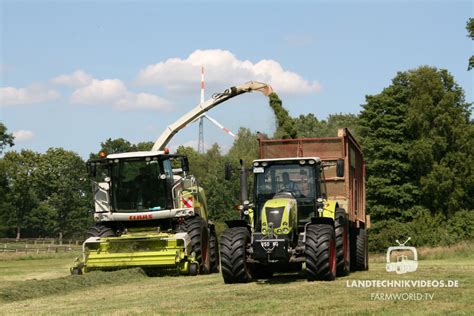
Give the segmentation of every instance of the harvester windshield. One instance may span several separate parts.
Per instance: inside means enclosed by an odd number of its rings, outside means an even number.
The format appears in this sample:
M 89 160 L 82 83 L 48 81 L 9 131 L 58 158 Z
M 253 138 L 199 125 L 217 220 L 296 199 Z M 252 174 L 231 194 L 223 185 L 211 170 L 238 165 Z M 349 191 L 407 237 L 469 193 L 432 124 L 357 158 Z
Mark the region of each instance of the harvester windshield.
M 145 157 L 147 158 L 121 159 L 112 165 L 111 175 L 112 177 L 112 206 L 115 211 L 122 212 L 140 212 L 150 210 L 156 210 L 165 209 L 167 204 L 166 186 L 172 179 L 172 168 L 169 160 L 160 161 L 157 157 Z

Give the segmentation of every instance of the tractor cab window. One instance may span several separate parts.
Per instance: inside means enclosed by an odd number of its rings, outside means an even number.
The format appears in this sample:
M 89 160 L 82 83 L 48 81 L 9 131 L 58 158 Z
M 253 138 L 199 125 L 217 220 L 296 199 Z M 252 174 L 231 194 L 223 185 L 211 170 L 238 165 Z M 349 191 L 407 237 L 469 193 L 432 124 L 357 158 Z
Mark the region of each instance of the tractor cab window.
M 267 200 L 274 197 L 277 194 L 283 194 L 287 193 L 291 194 L 296 198 L 314 198 L 316 195 L 315 167 L 296 164 L 274 164 L 265 168 L 264 167 L 264 172 L 256 174 L 256 192 L 258 200 Z
M 140 212 L 154 210 L 165 209 L 167 200 L 166 193 L 166 188 L 168 175 L 163 169 L 163 165 L 157 157 L 145 157 L 147 158 L 122 159 L 113 161 L 112 168 L 112 201 L 115 211 L 120 212 Z

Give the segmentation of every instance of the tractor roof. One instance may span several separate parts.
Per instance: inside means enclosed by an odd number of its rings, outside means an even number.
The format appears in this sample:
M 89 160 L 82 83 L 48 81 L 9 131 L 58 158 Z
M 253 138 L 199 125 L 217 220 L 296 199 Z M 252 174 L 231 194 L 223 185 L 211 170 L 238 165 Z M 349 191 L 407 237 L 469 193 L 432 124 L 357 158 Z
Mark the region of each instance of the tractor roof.
M 286 158 L 279 158 L 263 159 L 259 159 L 252 161 L 255 162 L 288 162 L 304 160 L 315 160 L 317 164 L 321 162 L 321 159 L 318 157 L 288 157 Z

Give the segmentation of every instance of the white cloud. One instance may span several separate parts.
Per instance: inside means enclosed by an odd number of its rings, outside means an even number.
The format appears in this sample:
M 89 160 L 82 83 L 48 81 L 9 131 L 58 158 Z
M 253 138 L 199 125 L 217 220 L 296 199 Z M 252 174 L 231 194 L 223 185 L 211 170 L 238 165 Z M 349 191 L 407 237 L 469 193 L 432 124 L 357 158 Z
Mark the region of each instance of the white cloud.
M 276 61 L 269 59 L 264 59 L 254 63 L 248 60 L 239 60 L 230 51 L 217 49 L 211 50 L 197 50 L 192 53 L 185 59 L 175 58 L 171 58 L 156 64 L 149 65 L 140 71 L 135 82 L 142 85 L 159 85 L 164 87 L 169 90 L 176 90 L 187 89 L 200 80 L 200 67 L 204 65 L 206 76 L 206 83 L 212 83 L 230 85 L 243 83 L 252 80 L 262 81 L 271 84 L 275 91 L 285 93 L 305 93 L 318 92 L 320 89 L 320 84 L 315 81 L 308 81 L 298 74 L 294 72 L 286 70 Z
M 15 105 L 28 104 L 41 103 L 59 98 L 59 93 L 54 90 L 48 88 L 43 85 L 36 84 L 25 88 L 5 87 L 0 87 L 0 105 L 4 106 Z
M 28 130 L 19 130 L 12 133 L 13 134 L 15 143 L 18 142 L 25 142 L 30 140 L 34 138 L 34 136 L 35 136 L 33 132 Z
M 89 84 L 93 79 L 93 77 L 86 73 L 82 70 L 77 70 L 71 74 L 58 76 L 50 80 L 51 83 L 59 85 L 64 85 L 74 87 L 81 87 Z
M 102 104 L 114 106 L 122 110 L 127 110 L 140 108 L 161 110 L 169 107 L 170 103 L 166 100 L 153 94 L 145 93 L 136 93 L 129 91 L 123 82 L 118 79 L 107 79 L 103 80 L 94 79 L 86 86 L 76 89 L 72 94 L 70 99 L 72 103 L 81 104 L 101 105 Z

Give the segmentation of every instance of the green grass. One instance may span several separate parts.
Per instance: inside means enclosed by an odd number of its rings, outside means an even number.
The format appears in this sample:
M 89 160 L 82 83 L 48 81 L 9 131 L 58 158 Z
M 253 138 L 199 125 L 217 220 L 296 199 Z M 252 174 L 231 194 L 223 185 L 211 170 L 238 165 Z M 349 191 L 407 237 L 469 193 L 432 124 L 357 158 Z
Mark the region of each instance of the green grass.
M 296 276 L 281 275 L 269 280 L 260 280 L 247 284 L 225 285 L 219 274 L 190 277 L 146 277 L 136 270 L 92 273 L 84 277 L 76 276 L 67 276 L 73 257 L 55 257 L 32 260 L 0 260 L 0 310 L 2 314 L 69 314 L 108 314 L 119 315 L 142 314 L 229 314 L 289 314 L 293 315 L 310 314 L 322 315 L 327 314 L 397 315 L 402 314 L 459 314 L 472 315 L 474 311 L 474 257 L 471 242 L 448 248 L 420 249 L 419 271 L 403 275 L 386 273 L 382 254 L 371 256 L 370 271 L 354 273 L 347 277 L 339 278 L 333 282 L 309 282 Z M 459 280 L 460 288 L 397 289 L 347 287 L 346 282 L 357 279 L 362 280 L 414 280 Z M 434 293 L 433 301 L 371 301 L 371 293 L 387 293 Z

